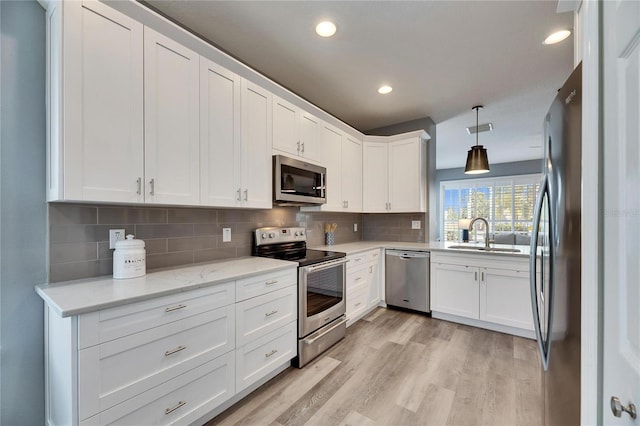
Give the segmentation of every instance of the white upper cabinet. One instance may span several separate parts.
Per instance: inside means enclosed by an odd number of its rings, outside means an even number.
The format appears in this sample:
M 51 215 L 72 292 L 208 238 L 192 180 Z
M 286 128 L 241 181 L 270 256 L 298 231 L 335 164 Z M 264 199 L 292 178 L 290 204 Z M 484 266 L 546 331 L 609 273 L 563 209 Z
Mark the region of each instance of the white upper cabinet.
M 48 47 L 47 51 L 48 69 L 48 136 L 47 162 L 48 200 L 124 202 L 142 202 L 143 153 L 143 28 L 141 24 L 101 3 L 100 2 L 57 2 L 47 10 Z
M 362 142 L 350 135 L 344 135 L 342 146 L 342 171 L 341 175 L 342 181 L 342 197 L 343 207 L 342 211 L 358 212 L 362 212 L 363 169 Z
M 207 59 L 201 57 L 200 62 L 200 204 L 209 206 L 233 207 L 239 204 L 240 200 L 237 192 L 242 185 L 241 164 L 241 77 Z
M 325 183 L 326 187 L 326 203 L 320 207 L 322 211 L 343 211 L 342 186 L 342 181 L 341 177 L 342 169 L 342 145 L 343 135 L 339 130 L 323 122 L 320 132 L 319 156 L 320 162 L 326 169 Z
M 273 149 L 282 152 L 291 156 L 303 158 L 312 161 L 318 161 L 318 143 L 320 132 L 320 120 L 311 114 L 304 111 L 290 103 L 274 95 L 273 100 Z
M 198 122 L 199 100 L 199 55 L 174 41 L 146 27 L 144 31 L 145 121 L 145 201 L 151 203 L 197 205 L 200 197 L 199 180 L 199 135 Z
M 241 92 L 241 112 L 242 168 L 241 203 L 242 207 L 259 208 L 272 208 L 272 203 L 272 110 L 272 93 L 252 83 L 246 79 L 242 79 Z
M 363 212 L 426 212 L 427 185 L 426 180 L 426 132 L 420 131 L 389 137 L 365 137 L 363 159 Z

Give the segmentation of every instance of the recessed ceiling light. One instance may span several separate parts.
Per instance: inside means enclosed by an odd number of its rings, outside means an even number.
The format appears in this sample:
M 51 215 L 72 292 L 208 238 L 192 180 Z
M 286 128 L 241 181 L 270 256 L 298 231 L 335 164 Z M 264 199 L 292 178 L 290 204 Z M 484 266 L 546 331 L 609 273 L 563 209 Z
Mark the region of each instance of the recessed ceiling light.
M 387 85 L 383 85 L 378 89 L 378 93 L 383 94 L 387 94 L 391 92 L 393 90 L 391 86 Z
M 336 25 L 333 22 L 329 21 L 324 21 L 317 24 L 316 28 L 316 32 L 319 36 L 324 37 L 330 37 L 334 35 L 336 33 L 337 29 Z
M 548 45 L 557 43 L 564 40 L 570 36 L 571 32 L 572 31 L 566 30 L 561 30 L 551 34 L 544 40 L 543 44 Z

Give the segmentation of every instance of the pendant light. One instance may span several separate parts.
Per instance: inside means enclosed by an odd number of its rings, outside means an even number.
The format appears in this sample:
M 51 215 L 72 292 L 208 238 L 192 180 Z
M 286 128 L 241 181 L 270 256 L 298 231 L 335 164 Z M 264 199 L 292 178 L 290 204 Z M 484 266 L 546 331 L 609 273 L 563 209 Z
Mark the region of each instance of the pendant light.
M 472 107 L 476 110 L 476 145 L 471 147 L 468 153 L 465 170 L 464 174 L 480 174 L 489 172 L 490 169 L 487 155 L 487 151 L 483 146 L 478 144 L 478 112 L 483 106 L 480 105 Z

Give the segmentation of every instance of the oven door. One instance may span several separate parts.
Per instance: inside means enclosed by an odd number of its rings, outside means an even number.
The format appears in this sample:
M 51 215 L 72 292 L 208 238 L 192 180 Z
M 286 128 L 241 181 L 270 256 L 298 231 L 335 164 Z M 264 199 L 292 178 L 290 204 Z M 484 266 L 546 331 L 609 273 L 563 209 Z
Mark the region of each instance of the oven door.
M 345 313 L 346 258 L 325 262 L 299 268 L 299 337 L 304 337 Z

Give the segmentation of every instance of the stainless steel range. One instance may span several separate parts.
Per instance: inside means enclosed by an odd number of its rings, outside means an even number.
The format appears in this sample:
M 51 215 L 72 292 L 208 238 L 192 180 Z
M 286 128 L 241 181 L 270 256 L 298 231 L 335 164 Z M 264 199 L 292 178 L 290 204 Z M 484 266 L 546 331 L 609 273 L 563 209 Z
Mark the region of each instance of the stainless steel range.
M 346 267 L 346 253 L 306 249 L 306 229 L 301 227 L 283 228 L 270 227 L 256 229 L 254 233 L 254 246 L 253 255 L 298 262 L 298 356 L 294 361 L 294 365 L 302 367 L 344 337 L 346 332 L 345 299 Z

